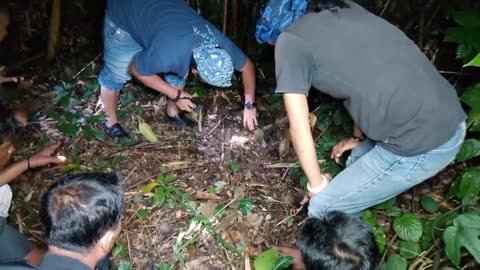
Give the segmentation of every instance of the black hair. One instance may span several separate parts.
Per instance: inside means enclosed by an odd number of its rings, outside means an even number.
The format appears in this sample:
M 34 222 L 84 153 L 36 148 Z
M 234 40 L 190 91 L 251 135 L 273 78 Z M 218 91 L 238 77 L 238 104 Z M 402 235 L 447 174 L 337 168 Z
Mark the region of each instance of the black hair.
M 326 270 L 375 270 L 379 261 L 380 255 L 373 232 L 367 224 L 358 218 L 350 216 L 340 212 L 334 211 L 328 213 L 322 218 L 309 218 L 300 230 L 297 245 L 301 251 L 304 262 L 307 270 L 319 269 Z
M 93 173 L 83 173 L 65 177 L 61 179 L 50 187 L 48 191 L 43 195 L 41 206 L 41 214 L 42 220 L 46 233 L 46 240 L 48 244 L 71 251 L 78 252 L 84 254 L 88 253 L 105 234 L 109 231 L 116 228 L 120 224 L 124 208 L 124 198 L 122 189 L 119 185 L 117 176 L 113 174 L 95 172 Z
M 320 12 L 326 10 L 334 11 L 334 12 L 339 9 L 348 8 L 349 8 L 349 5 L 343 0 L 308 0 L 308 3 L 307 12 Z

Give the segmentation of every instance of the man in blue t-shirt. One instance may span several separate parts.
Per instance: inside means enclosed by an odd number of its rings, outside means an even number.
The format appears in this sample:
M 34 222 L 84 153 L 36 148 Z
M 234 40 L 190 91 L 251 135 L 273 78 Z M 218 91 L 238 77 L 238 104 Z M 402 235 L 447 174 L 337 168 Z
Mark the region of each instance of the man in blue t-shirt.
M 191 67 L 193 73 L 199 76 L 204 82 L 217 87 L 231 87 L 231 78 L 234 70 L 241 71 L 245 93 L 245 106 L 243 123 L 246 128 L 253 129 L 257 123 L 255 104 L 255 74 L 254 65 L 236 45 L 221 33 L 210 23 L 200 16 L 182 0 L 109 0 L 104 24 L 104 55 L 105 65 L 100 74 L 101 98 L 108 121 L 103 126 L 104 130 L 113 138 L 128 137 L 127 133 L 118 122 L 116 111 L 120 90 L 133 74 L 144 85 L 168 96 L 167 114 L 170 121 L 181 126 L 192 126 L 194 123 L 182 114 L 181 111 L 191 112 L 196 106 L 191 101 L 191 96 L 184 90 L 187 76 Z

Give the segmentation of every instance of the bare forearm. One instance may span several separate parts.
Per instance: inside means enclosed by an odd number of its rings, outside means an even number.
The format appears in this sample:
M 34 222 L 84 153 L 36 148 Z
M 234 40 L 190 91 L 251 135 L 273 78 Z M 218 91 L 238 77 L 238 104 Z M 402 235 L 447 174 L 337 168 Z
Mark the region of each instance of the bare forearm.
M 175 88 L 166 83 L 160 76 L 156 75 L 154 75 L 144 76 L 139 73 L 135 67 L 136 66 L 132 63 L 130 66 L 130 71 L 135 78 L 136 78 L 146 86 L 166 95 L 168 97 L 173 99 L 177 96 L 178 90 Z
M 353 135 L 356 137 L 363 137 L 364 135 L 363 131 L 360 129 L 356 123 L 354 123 L 353 130 Z
M 255 101 L 255 90 L 256 86 L 255 77 L 255 68 L 253 64 L 250 59 L 247 58 L 246 62 L 244 66 L 240 71 L 242 72 L 242 83 L 243 81 L 245 100 L 248 101 Z
M 22 160 L 13 164 L 2 171 L 0 173 L 0 185 L 8 184 L 28 169 L 28 163 L 26 160 Z
M 290 131 L 294 148 L 297 156 L 306 175 L 309 181 L 310 186 L 314 187 L 322 185 L 323 179 L 317 159 L 316 151 L 314 142 L 310 128 L 309 119 L 309 114 L 307 100 L 305 96 L 300 94 L 284 94 L 284 101 L 288 116 L 290 127 Z

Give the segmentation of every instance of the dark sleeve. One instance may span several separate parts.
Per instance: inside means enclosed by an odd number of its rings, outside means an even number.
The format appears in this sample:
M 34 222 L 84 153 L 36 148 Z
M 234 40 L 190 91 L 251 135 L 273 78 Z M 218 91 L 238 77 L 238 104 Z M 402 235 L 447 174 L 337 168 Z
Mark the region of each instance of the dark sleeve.
M 285 32 L 280 35 L 275 45 L 275 65 L 277 84 L 275 93 L 301 93 L 307 96 L 312 84 L 312 73 L 313 59 L 308 48 L 303 40 L 292 34 Z
M 239 47 L 232 41 L 230 39 L 219 32 L 218 39 L 220 47 L 224 49 L 230 56 L 232 59 L 233 65 L 235 70 L 239 70 L 242 69 L 246 62 L 247 57 Z

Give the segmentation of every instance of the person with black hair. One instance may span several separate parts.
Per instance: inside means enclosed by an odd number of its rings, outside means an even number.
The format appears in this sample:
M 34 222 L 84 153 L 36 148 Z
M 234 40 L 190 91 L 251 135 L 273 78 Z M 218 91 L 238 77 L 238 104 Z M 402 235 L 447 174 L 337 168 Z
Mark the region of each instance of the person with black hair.
M 323 217 L 329 211 L 340 211 L 350 214 L 355 214 L 395 196 L 435 175 L 454 159 L 462 144 L 466 130 L 466 117 L 454 88 L 436 69 L 415 43 L 398 28 L 351 1 L 337 0 L 270 0 L 257 25 L 256 37 L 259 42 L 267 42 L 275 45 L 276 93 L 282 94 L 290 125 L 290 132 L 295 151 L 308 180 L 309 216 Z M 331 151 L 331 158 L 338 162 L 344 153 L 352 150 L 346 162 L 347 167 L 332 180 L 330 176 L 321 172 L 309 123 L 307 97 L 311 87 L 342 101 L 344 106 L 354 122 L 353 134 L 339 142 Z
M 48 251 L 38 267 L 33 266 L 25 261 L 16 260 L 6 261 L 0 261 L 0 269 L 19 270 L 28 269 L 53 270 L 87 270 L 100 269 L 105 270 L 110 269 L 108 258 L 106 259 L 121 231 L 121 221 L 124 210 L 124 195 L 116 175 L 107 173 L 93 172 L 95 173 L 85 173 L 64 177 L 50 187 L 42 198 L 40 214 L 45 228 L 46 242 L 48 246 Z
M 312 270 L 316 269 L 331 270 L 376 270 L 379 263 L 380 254 L 375 237 L 370 227 L 364 222 L 360 218 L 347 215 L 340 212 L 334 211 L 327 213 L 323 218 L 310 218 L 306 220 L 299 232 L 297 240 L 297 249 L 283 247 L 279 249 L 281 255 L 286 256 L 292 256 L 294 259 L 293 269 L 297 270 Z

